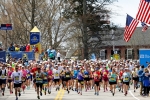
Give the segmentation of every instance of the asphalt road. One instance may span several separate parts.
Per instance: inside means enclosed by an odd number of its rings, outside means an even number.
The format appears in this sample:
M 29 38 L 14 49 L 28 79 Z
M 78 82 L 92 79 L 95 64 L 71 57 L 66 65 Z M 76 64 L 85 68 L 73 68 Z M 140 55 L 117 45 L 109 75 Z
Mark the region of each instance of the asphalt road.
M 131 90 L 130 88 L 129 92 L 127 96 L 124 96 L 124 93 L 119 92 L 117 88 L 116 91 L 115 97 L 114 95 L 113 97 L 111 93 L 110 92 L 110 91 L 103 92 L 103 91 L 102 87 L 101 90 L 99 94 L 99 96 L 95 95 L 94 94 L 94 90 L 88 90 L 86 93 L 84 89 L 82 95 L 76 94 L 78 93 L 74 91 L 70 91 L 70 94 L 67 93 L 67 91 L 60 89 L 60 91 L 56 91 L 54 87 L 52 90 L 52 93 L 50 94 L 44 95 L 44 94 L 43 92 L 43 96 L 40 97 L 41 100 L 150 100 L 150 97 L 141 97 L 139 94 L 139 90 L 137 90 L 134 94 L 133 89 L 131 85 Z M 21 97 L 19 97 L 19 100 L 38 100 L 37 97 L 37 95 L 34 89 L 34 88 L 29 89 L 31 90 L 25 90 L 25 94 L 21 93 Z M 6 89 L 5 96 L 2 96 L 0 93 L 0 100 L 15 100 L 15 94 L 10 94 L 8 89 Z

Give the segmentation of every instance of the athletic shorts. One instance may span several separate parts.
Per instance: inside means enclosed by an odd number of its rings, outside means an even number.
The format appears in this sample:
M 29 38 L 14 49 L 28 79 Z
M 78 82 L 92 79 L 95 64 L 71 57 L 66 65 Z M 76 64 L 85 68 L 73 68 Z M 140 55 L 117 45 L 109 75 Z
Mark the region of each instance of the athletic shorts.
M 43 84 L 44 83 L 36 83 L 36 87 L 39 88 L 39 87 L 42 88 Z
M 43 84 L 48 84 L 48 80 L 43 80 Z
M 15 82 L 14 84 L 14 88 L 21 88 L 21 83 L 16 84 Z
M 84 78 L 84 81 L 90 81 L 90 78 Z
M 11 83 L 12 81 L 13 80 L 8 80 L 8 83 Z
M 53 80 L 55 84 L 61 80 L 59 79 L 55 79 Z
M 70 78 L 63 78 L 65 79 L 63 80 L 68 82 L 68 81 L 72 79 Z
M 78 84 L 79 83 L 82 85 L 84 85 L 84 80 L 78 80 Z
M 111 85 L 117 84 L 117 82 L 109 82 L 110 86 Z
M 108 81 L 108 77 L 103 77 L 103 79 L 106 83 Z
M 36 83 L 36 79 L 33 79 L 33 83 Z
M 5 84 L 6 84 L 6 79 L 0 79 L 0 85 Z
M 129 85 L 129 82 L 123 82 L 123 84 Z
M 138 81 L 139 78 L 137 77 L 133 77 L 133 78 L 134 81 Z
M 94 81 L 94 84 L 97 86 L 99 86 L 99 82 L 101 81 Z

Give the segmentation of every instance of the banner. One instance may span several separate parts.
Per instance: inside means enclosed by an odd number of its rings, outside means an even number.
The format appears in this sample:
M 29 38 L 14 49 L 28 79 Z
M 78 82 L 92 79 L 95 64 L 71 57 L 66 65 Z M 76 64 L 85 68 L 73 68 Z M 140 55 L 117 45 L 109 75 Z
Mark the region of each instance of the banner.
M 34 45 L 40 42 L 40 32 L 30 32 L 30 45 Z
M 4 51 L 0 51 L 0 61 L 2 62 L 6 62 L 6 52 Z
M 34 52 L 25 52 L 19 51 L 21 52 L 7 52 L 7 56 L 9 54 L 12 58 L 16 58 L 19 59 L 19 58 L 23 59 L 25 56 L 27 59 L 28 60 L 35 60 L 35 57 Z
M 148 63 L 150 63 L 150 49 L 140 49 L 139 51 L 139 55 L 140 65 L 144 65 L 144 67 L 147 67 Z
M 91 59 L 92 61 L 96 61 L 96 56 L 93 52 L 91 55 Z
M 33 52 L 41 54 L 41 43 L 38 43 L 34 45 L 30 45 L 30 51 L 34 51 Z

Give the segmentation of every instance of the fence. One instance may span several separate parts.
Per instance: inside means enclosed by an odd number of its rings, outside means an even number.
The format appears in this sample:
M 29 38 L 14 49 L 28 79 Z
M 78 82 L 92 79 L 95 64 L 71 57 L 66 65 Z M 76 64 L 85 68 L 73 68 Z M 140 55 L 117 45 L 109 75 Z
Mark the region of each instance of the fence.
M 21 51 L 17 52 L 13 51 L 0 51 L 0 61 L 2 62 L 6 62 L 6 56 L 10 55 L 12 58 L 16 58 L 17 59 L 26 57 L 28 61 L 29 60 L 35 60 L 35 56 L 34 52 L 27 52 Z

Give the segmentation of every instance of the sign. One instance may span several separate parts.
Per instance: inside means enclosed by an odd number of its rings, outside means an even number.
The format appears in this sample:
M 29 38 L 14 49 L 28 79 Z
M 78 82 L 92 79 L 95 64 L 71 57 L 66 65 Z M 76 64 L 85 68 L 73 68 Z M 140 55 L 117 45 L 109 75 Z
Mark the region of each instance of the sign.
M 1 24 L 1 30 L 12 30 L 12 24 Z
M 91 55 L 91 59 L 92 61 L 96 61 L 96 56 L 93 52 Z
M 40 42 L 40 32 L 30 32 L 30 45 L 34 45 Z
M 6 52 L 4 51 L 0 51 L 0 61 L 2 62 L 6 62 Z
M 28 60 L 35 60 L 35 57 L 34 52 L 25 52 L 22 51 L 18 52 L 7 52 L 7 54 L 9 54 L 12 58 L 16 58 L 19 59 L 19 58 L 23 59 L 25 56 L 27 59 Z
M 118 54 L 114 54 L 113 57 L 114 60 L 119 60 L 120 59 L 120 55 Z
M 139 51 L 139 55 L 140 65 L 144 65 L 144 67 L 147 67 L 148 63 L 147 65 L 147 62 L 150 63 L 150 49 L 140 49 Z

